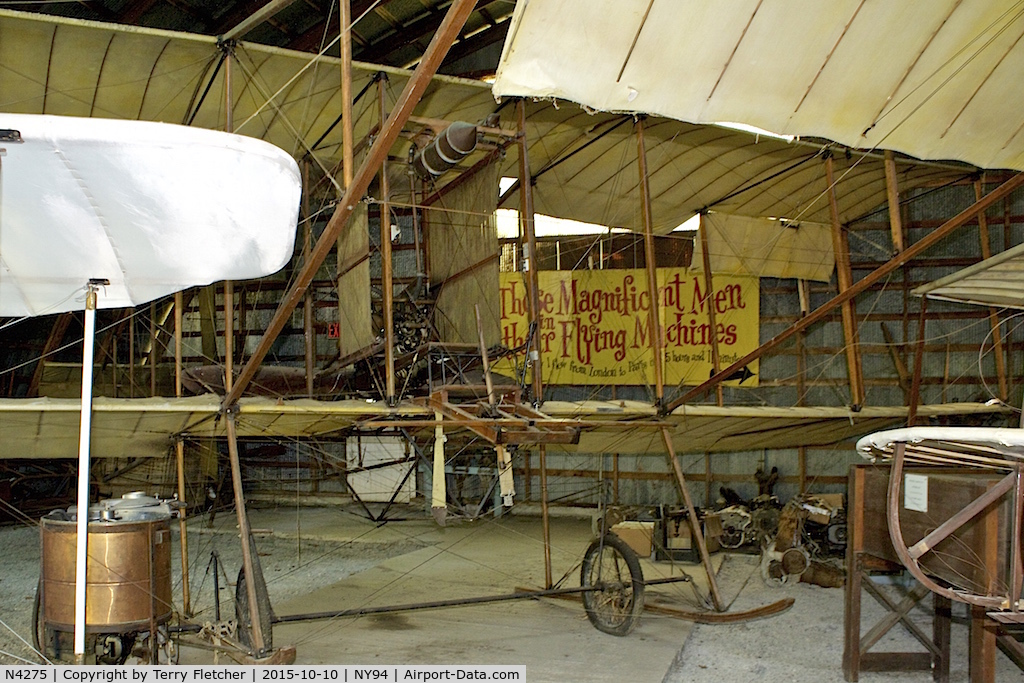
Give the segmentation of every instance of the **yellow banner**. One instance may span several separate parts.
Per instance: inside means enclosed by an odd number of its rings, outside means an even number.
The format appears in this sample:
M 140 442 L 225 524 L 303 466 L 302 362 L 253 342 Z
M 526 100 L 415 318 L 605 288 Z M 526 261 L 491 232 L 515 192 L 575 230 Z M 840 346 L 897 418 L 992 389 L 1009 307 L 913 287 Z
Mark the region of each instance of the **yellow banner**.
M 646 274 L 642 269 L 621 270 L 543 271 L 539 273 L 541 319 L 540 336 L 544 383 L 583 385 L 654 385 L 652 342 Z M 712 296 L 708 298 L 702 273 L 679 268 L 658 268 L 658 306 L 664 353 L 664 380 L 667 385 L 698 384 L 712 375 L 711 339 L 716 336 L 722 369 L 756 348 L 759 343 L 759 282 L 756 277 L 715 275 Z M 509 348 L 523 347 L 529 334 L 527 294 L 522 273 L 501 273 L 502 343 Z M 755 360 L 730 383 L 757 386 L 757 364 Z M 511 362 L 496 363 L 496 371 L 511 376 L 516 375 Z M 713 336 L 708 313 L 708 304 L 715 306 L 716 328 Z M 516 360 L 521 365 L 524 354 Z

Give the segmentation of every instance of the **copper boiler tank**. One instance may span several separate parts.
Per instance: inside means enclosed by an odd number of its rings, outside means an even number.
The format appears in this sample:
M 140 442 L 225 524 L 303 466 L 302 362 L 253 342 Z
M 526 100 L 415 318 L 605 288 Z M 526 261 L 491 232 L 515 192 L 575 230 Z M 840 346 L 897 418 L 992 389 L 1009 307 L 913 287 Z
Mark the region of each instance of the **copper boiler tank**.
M 172 513 L 167 503 L 140 493 L 129 493 L 121 498 L 103 501 L 89 508 L 86 604 L 86 630 L 90 633 L 130 633 L 169 621 L 172 615 L 171 592 L 171 541 L 169 523 Z M 40 590 L 40 618 L 46 627 L 61 631 L 73 631 L 75 621 L 76 507 L 72 506 L 67 512 L 57 511 L 41 518 L 42 560 Z

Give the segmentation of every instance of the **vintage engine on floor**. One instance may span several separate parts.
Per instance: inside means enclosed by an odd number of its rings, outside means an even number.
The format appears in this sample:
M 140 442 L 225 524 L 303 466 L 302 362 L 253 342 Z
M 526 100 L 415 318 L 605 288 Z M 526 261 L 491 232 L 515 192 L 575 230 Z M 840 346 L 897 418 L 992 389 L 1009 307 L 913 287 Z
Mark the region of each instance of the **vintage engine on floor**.
M 171 590 L 171 539 L 169 521 L 175 512 L 168 502 L 134 491 L 118 499 L 103 500 L 89 508 L 86 604 L 86 632 L 93 641 L 97 664 L 122 664 L 132 655 L 147 663 L 165 662 L 171 651 L 166 626 L 172 615 Z M 71 652 L 71 636 L 74 628 L 77 505 L 64 510 L 55 510 L 41 519 L 41 576 L 36 598 L 35 633 L 37 649 L 56 658 Z

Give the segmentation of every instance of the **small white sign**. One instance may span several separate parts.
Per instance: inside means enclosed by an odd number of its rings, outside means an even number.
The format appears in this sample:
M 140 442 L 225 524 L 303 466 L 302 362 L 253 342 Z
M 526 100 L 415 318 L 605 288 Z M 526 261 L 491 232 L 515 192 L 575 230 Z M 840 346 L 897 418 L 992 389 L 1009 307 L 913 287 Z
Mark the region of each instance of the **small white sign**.
M 924 513 L 928 513 L 928 478 L 926 475 L 912 474 L 906 474 L 904 481 L 904 507 L 908 510 L 918 511 Z

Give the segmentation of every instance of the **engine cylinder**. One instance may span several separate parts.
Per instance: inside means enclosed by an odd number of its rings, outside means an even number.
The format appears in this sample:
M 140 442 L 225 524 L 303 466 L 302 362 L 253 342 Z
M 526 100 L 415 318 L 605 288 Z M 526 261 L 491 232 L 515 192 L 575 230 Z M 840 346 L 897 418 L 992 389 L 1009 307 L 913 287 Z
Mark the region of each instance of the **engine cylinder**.
M 425 147 L 416 154 L 412 163 L 414 169 L 417 174 L 425 179 L 437 178 L 453 167 L 475 149 L 477 141 L 477 129 L 475 125 L 463 122 L 454 122 L 446 128 Z

